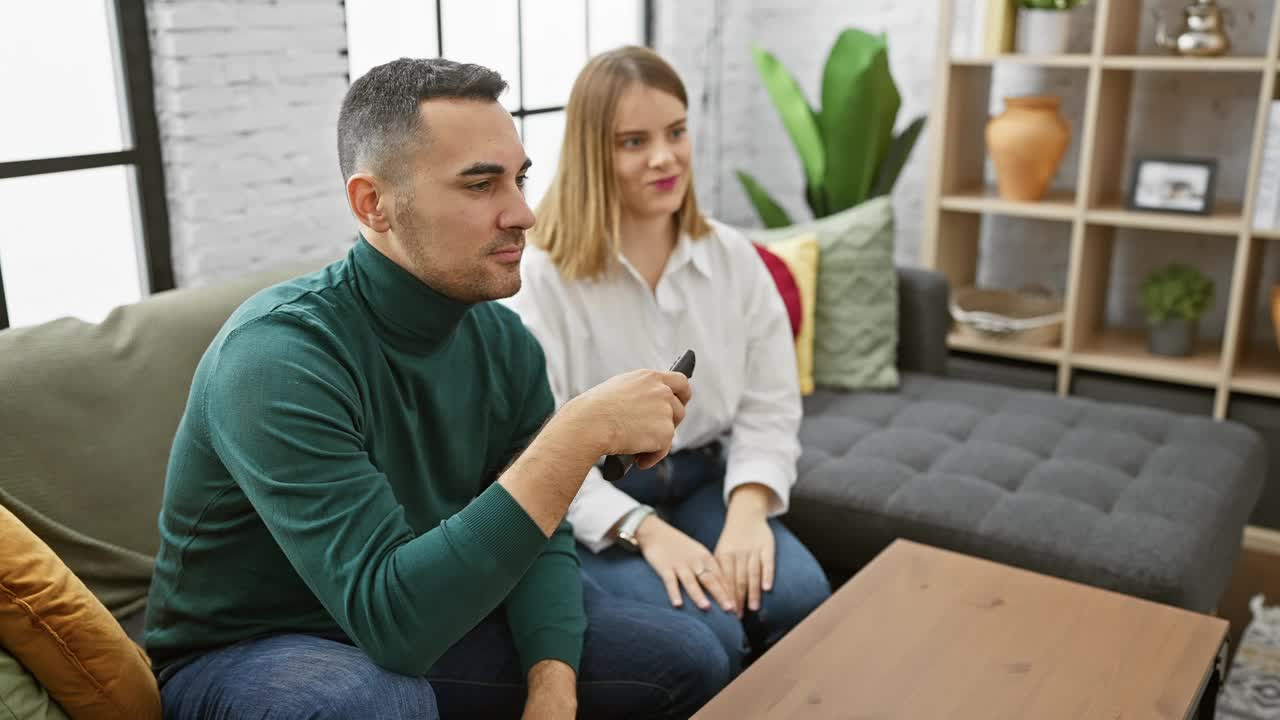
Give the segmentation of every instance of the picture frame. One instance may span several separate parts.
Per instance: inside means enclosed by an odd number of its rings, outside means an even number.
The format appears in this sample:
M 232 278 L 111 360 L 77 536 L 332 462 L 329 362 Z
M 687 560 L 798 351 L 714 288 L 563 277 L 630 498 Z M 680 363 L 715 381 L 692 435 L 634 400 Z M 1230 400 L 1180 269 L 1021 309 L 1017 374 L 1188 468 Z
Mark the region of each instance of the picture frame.
M 1134 159 L 1129 191 L 1128 204 L 1129 209 L 1139 211 L 1208 215 L 1213 209 L 1217 170 L 1217 160 L 1212 158 L 1177 156 L 1141 156 Z

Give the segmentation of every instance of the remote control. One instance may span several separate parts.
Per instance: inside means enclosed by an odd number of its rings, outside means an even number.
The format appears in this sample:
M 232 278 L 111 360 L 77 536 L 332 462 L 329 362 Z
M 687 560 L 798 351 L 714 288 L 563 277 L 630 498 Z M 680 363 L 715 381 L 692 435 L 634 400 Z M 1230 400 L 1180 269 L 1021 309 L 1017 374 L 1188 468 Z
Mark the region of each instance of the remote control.
M 607 481 L 616 483 L 624 477 L 634 464 L 636 458 L 632 455 L 608 455 L 605 459 L 602 469 L 602 474 Z M 695 363 L 695 352 L 691 349 L 687 349 L 673 364 L 669 370 L 684 374 L 687 378 L 691 378 Z

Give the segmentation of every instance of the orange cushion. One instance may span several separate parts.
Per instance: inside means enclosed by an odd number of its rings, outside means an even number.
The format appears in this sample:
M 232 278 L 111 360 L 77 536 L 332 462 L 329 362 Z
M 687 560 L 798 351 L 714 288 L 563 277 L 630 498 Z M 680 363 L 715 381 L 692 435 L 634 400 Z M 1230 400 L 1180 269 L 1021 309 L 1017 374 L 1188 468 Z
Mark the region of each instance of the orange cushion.
M 0 507 L 0 603 L 0 645 L 26 667 L 71 717 L 149 719 L 161 717 L 159 692 L 146 655 L 128 636 L 104 606 L 46 545 L 5 507 Z

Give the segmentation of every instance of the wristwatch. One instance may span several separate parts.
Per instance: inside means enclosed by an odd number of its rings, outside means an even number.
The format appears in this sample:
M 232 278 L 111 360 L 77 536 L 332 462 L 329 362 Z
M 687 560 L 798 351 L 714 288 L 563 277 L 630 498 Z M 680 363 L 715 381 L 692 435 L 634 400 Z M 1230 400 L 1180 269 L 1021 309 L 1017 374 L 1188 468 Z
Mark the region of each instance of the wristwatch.
M 642 522 L 656 511 L 653 507 L 641 504 L 625 515 L 618 525 L 617 540 L 622 547 L 635 552 L 640 550 L 635 534 Z

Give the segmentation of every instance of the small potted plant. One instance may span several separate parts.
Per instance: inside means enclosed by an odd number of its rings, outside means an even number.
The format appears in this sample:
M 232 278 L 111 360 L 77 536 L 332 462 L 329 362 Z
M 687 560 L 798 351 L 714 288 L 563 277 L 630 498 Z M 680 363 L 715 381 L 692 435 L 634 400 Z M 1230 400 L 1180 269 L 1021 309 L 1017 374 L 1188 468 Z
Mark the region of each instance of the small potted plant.
M 1146 312 L 1148 324 L 1148 350 L 1154 354 L 1178 357 L 1190 355 L 1195 347 L 1199 319 L 1212 303 L 1214 292 L 1214 283 L 1198 269 L 1175 263 L 1151 273 L 1144 280 L 1141 287 L 1141 302 Z
M 1017 19 L 1016 48 L 1019 53 L 1033 55 L 1056 55 L 1065 54 L 1069 48 L 1071 15 L 1069 11 L 1085 3 L 1085 0 L 1018 0 L 1019 12 Z

